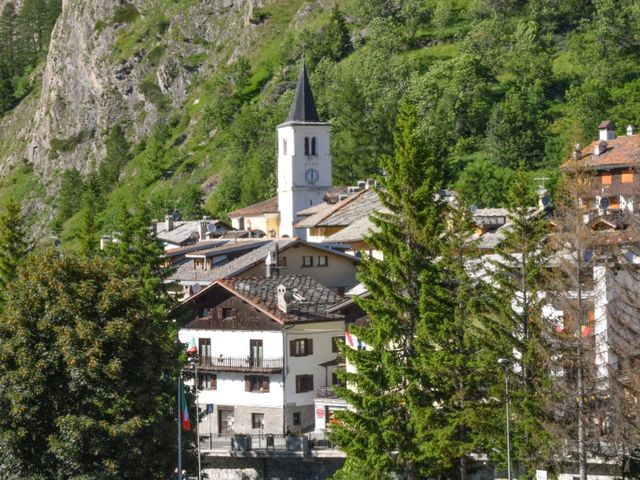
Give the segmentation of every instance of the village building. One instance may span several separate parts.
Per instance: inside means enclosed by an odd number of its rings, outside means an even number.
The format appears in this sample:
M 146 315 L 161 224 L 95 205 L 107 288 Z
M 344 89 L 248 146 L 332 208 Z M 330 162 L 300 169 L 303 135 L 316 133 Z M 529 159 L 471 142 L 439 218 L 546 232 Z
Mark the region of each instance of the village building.
M 201 422 L 201 435 L 249 434 L 264 433 L 280 434 L 312 430 L 314 426 L 314 400 L 317 390 L 326 389 L 337 381 L 335 375 L 338 344 L 344 336 L 344 316 L 330 311 L 333 306 L 342 302 L 344 298 L 304 274 L 266 277 L 235 277 L 219 280 L 184 302 L 182 306 L 180 341 L 197 345 L 199 360 L 199 405 L 213 405 L 213 412 Z
M 174 270 L 165 280 L 171 290 L 178 298 L 185 299 L 201 290 L 217 280 L 235 276 L 260 277 L 287 275 L 306 275 L 341 295 L 356 284 L 356 271 L 360 260 L 333 248 L 328 248 L 321 244 L 309 243 L 297 238 L 263 239 L 221 240 L 214 242 L 205 242 L 200 249 L 193 250 L 189 247 L 167 251 L 168 255 L 172 255 Z
M 210 239 L 221 238 L 234 229 L 230 225 L 224 222 L 205 216 L 200 220 L 184 221 L 176 220 L 176 215 L 166 215 L 164 221 L 160 222 L 154 222 L 151 227 L 158 239 L 162 241 L 166 250 L 187 246 L 192 244 Z

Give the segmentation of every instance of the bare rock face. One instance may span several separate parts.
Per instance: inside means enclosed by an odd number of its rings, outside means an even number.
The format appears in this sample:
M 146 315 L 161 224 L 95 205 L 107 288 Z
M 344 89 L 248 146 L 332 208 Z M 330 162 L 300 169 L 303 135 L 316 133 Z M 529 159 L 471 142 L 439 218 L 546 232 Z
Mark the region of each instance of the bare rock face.
M 0 176 L 3 168 L 23 158 L 34 165 L 34 170 L 45 179 L 53 172 L 74 167 L 83 172 L 93 170 L 104 156 L 104 141 L 109 128 L 120 122 L 126 123 L 128 135 L 133 142 L 148 134 L 159 119 L 179 109 L 187 98 L 194 76 L 210 73 L 219 65 L 233 58 L 250 44 L 252 29 L 248 20 L 254 7 L 263 3 L 258 0 L 203 0 L 182 11 L 163 12 L 162 8 L 168 3 L 162 0 L 134 0 L 126 3 L 135 7 L 135 22 L 149 22 L 149 28 L 139 33 L 135 24 L 124 21 L 118 24 L 116 12 L 126 2 L 95 0 L 64 0 L 62 13 L 53 31 L 47 59 L 42 72 L 42 83 L 39 96 L 32 95 L 0 123 L 0 147 L 7 146 L 0 154 Z M 197 56 L 203 60 L 195 66 L 187 60 Z M 4 130 L 14 132 L 10 138 L 5 138 Z

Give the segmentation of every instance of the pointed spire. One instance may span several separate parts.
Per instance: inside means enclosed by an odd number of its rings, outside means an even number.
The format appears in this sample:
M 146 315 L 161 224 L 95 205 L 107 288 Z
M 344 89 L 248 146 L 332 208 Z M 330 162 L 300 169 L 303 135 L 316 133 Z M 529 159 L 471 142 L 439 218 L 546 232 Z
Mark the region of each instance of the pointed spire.
M 309 82 L 303 56 L 302 61 L 302 65 L 297 84 L 294 98 L 287 121 L 306 122 L 320 122 L 312 92 Z

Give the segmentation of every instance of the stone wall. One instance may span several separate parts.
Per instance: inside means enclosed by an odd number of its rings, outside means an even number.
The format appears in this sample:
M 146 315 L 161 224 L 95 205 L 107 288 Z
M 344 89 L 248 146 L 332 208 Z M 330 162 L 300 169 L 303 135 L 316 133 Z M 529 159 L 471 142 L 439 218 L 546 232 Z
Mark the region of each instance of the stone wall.
M 304 406 L 288 407 L 285 410 L 285 422 L 292 433 L 296 433 L 296 432 L 313 430 L 315 427 L 315 416 L 314 405 L 302 405 Z M 293 416 L 294 412 L 300 412 L 300 425 L 294 425 L 293 420 Z
M 294 457 L 277 458 L 271 457 L 261 458 L 215 457 L 203 459 L 203 472 L 207 474 L 209 479 L 224 480 L 324 480 L 330 478 L 344 463 L 344 458 L 304 458 Z

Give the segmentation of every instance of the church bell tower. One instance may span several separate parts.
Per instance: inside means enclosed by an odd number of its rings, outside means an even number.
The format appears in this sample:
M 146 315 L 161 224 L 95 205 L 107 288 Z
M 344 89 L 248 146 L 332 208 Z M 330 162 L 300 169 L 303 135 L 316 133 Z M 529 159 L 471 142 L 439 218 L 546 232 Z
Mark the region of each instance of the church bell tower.
M 297 212 L 323 202 L 325 193 L 332 188 L 332 170 L 330 148 L 329 123 L 320 122 L 303 59 L 292 106 L 287 121 L 277 126 L 278 138 L 278 184 L 279 236 L 284 236 L 306 238 L 306 230 L 296 229 L 292 226 L 298 221 Z

